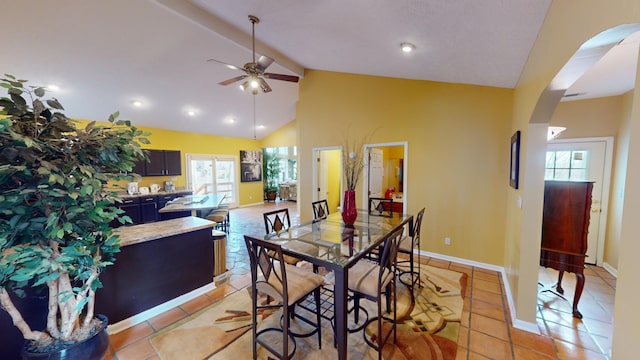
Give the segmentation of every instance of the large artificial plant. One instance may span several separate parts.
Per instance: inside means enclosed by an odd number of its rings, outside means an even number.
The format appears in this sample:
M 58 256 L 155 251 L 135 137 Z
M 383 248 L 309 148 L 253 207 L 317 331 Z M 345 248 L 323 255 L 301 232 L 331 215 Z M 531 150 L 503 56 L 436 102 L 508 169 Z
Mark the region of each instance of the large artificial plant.
M 279 160 L 278 155 L 265 148 L 263 157 L 264 159 L 264 178 L 265 182 L 264 187 L 265 194 L 267 194 L 267 198 L 271 200 L 275 199 L 275 194 L 277 194 L 278 188 L 278 182 L 281 169 Z
M 120 246 L 118 236 L 112 232 L 109 222 L 122 217 L 122 210 L 116 209 L 117 193 L 106 189 L 107 182 L 126 179 L 135 161 L 147 158 L 139 144 L 148 142 L 145 134 L 127 121 L 117 120 L 118 113 L 112 114 L 104 125 L 91 122 L 82 127 L 65 115 L 62 105 L 54 98 L 44 99 L 46 88 L 27 86 L 26 82 L 6 73 L 0 84 L 6 90 L 9 96 L 0 98 L 0 304 L 26 339 L 38 344 L 45 345 L 58 342 L 76 342 L 88 337 L 96 323 L 94 312 L 94 297 L 101 284 L 98 277 L 104 268 L 113 263 Z M 41 288 L 48 292 L 47 326 L 45 330 L 32 330 L 14 304 L 15 296 L 22 296 L 28 287 Z

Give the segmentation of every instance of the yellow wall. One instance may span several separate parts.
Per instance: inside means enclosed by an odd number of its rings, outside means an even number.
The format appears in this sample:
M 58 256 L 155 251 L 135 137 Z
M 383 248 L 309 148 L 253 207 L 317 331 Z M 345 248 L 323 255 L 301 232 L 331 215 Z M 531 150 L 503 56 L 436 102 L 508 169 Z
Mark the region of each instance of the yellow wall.
M 359 140 L 373 133 L 368 143 L 408 142 L 408 157 L 405 161 L 405 169 L 408 176 L 407 203 L 409 214 L 426 207 L 422 233 L 422 249 L 500 266 L 503 260 L 506 190 L 508 175 L 512 90 L 499 88 L 386 78 L 310 70 L 301 81 L 297 110 L 299 159 L 310 159 L 313 147 L 341 146 L 347 132 L 350 138 Z M 312 193 L 311 184 L 312 164 L 299 160 L 299 203 L 311 203 Z M 312 218 L 310 207 L 300 206 L 301 221 Z M 444 236 L 452 239 L 452 246 L 443 245 Z M 357 199 L 361 199 L 362 183 L 357 188 Z
M 608 265 L 617 270 L 619 266 L 619 261 L 621 241 L 621 235 L 623 208 L 624 202 L 623 196 L 625 187 L 629 141 L 629 133 L 632 119 L 631 114 L 633 103 L 633 92 L 630 92 L 621 97 L 622 102 L 620 107 L 621 111 L 619 128 L 615 140 L 614 162 L 612 172 L 610 199 L 608 213 L 606 239 L 604 253 L 604 260 Z
M 569 138 L 577 138 L 607 136 L 616 136 L 621 119 L 622 101 L 622 96 L 612 96 L 603 98 L 582 100 L 578 101 L 561 102 L 556 109 L 550 121 L 550 126 L 562 126 L 568 128 L 563 132 L 559 134 L 558 139 Z
M 297 125 L 295 120 L 293 120 L 283 126 L 270 134 L 260 141 L 263 148 L 270 147 L 274 147 L 297 146 L 296 141 Z

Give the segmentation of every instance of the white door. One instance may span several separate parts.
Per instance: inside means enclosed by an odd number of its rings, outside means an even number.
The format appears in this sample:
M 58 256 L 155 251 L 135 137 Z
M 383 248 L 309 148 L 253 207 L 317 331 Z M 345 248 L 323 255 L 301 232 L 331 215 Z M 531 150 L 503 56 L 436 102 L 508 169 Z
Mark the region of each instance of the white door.
M 383 192 L 382 188 L 384 168 L 383 163 L 383 150 L 375 148 L 370 148 L 369 150 L 368 163 L 369 197 L 383 197 Z
M 201 195 L 213 193 L 223 193 L 225 197 L 222 203 L 232 207 L 238 207 L 237 192 L 238 186 L 236 176 L 237 163 L 238 161 L 236 157 L 225 155 L 201 155 L 187 154 L 187 183 L 189 188 L 193 190 L 194 195 Z
M 611 161 L 611 155 L 608 146 L 607 139 L 598 138 L 591 141 L 587 139 L 566 139 L 550 142 L 547 147 L 545 171 L 545 180 L 594 181 L 588 234 L 587 255 L 586 263 L 601 264 L 603 260 L 604 238 L 605 238 Z

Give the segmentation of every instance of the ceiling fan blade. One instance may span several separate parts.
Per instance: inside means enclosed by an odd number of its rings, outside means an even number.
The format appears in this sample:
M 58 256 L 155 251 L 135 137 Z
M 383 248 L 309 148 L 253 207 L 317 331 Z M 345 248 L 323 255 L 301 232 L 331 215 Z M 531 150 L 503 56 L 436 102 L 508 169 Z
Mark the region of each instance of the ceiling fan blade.
M 256 65 L 256 69 L 260 72 L 262 72 L 275 61 L 271 58 L 263 55 L 259 58 Z
M 259 79 L 260 87 L 264 93 L 266 93 L 272 91 L 272 90 L 265 80 L 263 79 L 265 78 L 260 77 Z
M 265 78 L 284 81 L 295 82 L 297 83 L 299 81 L 299 77 L 298 76 L 294 76 L 282 74 L 268 73 L 264 73 L 263 75 Z
M 235 77 L 218 83 L 218 84 L 223 85 L 228 85 L 241 80 L 247 77 L 249 75 L 242 75 Z
M 244 71 L 244 69 L 221 61 L 214 59 L 208 59 L 207 62 L 216 62 L 226 66 L 227 67 L 234 70 L 239 70 Z

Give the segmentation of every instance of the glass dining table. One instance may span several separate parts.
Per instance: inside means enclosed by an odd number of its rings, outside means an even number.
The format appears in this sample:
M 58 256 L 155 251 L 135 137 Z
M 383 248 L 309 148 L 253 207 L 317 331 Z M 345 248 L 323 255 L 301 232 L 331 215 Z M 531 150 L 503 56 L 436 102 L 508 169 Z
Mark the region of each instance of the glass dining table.
M 394 213 L 389 217 L 371 215 L 365 210 L 359 210 L 357 219 L 352 228 L 344 225 L 340 213 L 330 214 L 326 219 L 304 223 L 292 227 L 276 235 L 267 236 L 266 239 L 280 243 L 284 253 L 301 259 L 334 272 L 335 277 L 334 292 L 334 319 L 338 359 L 347 359 L 347 344 L 348 284 L 349 268 L 383 243 L 386 238 L 398 228 L 405 227 L 405 231 L 410 231 L 413 227 L 413 215 Z

